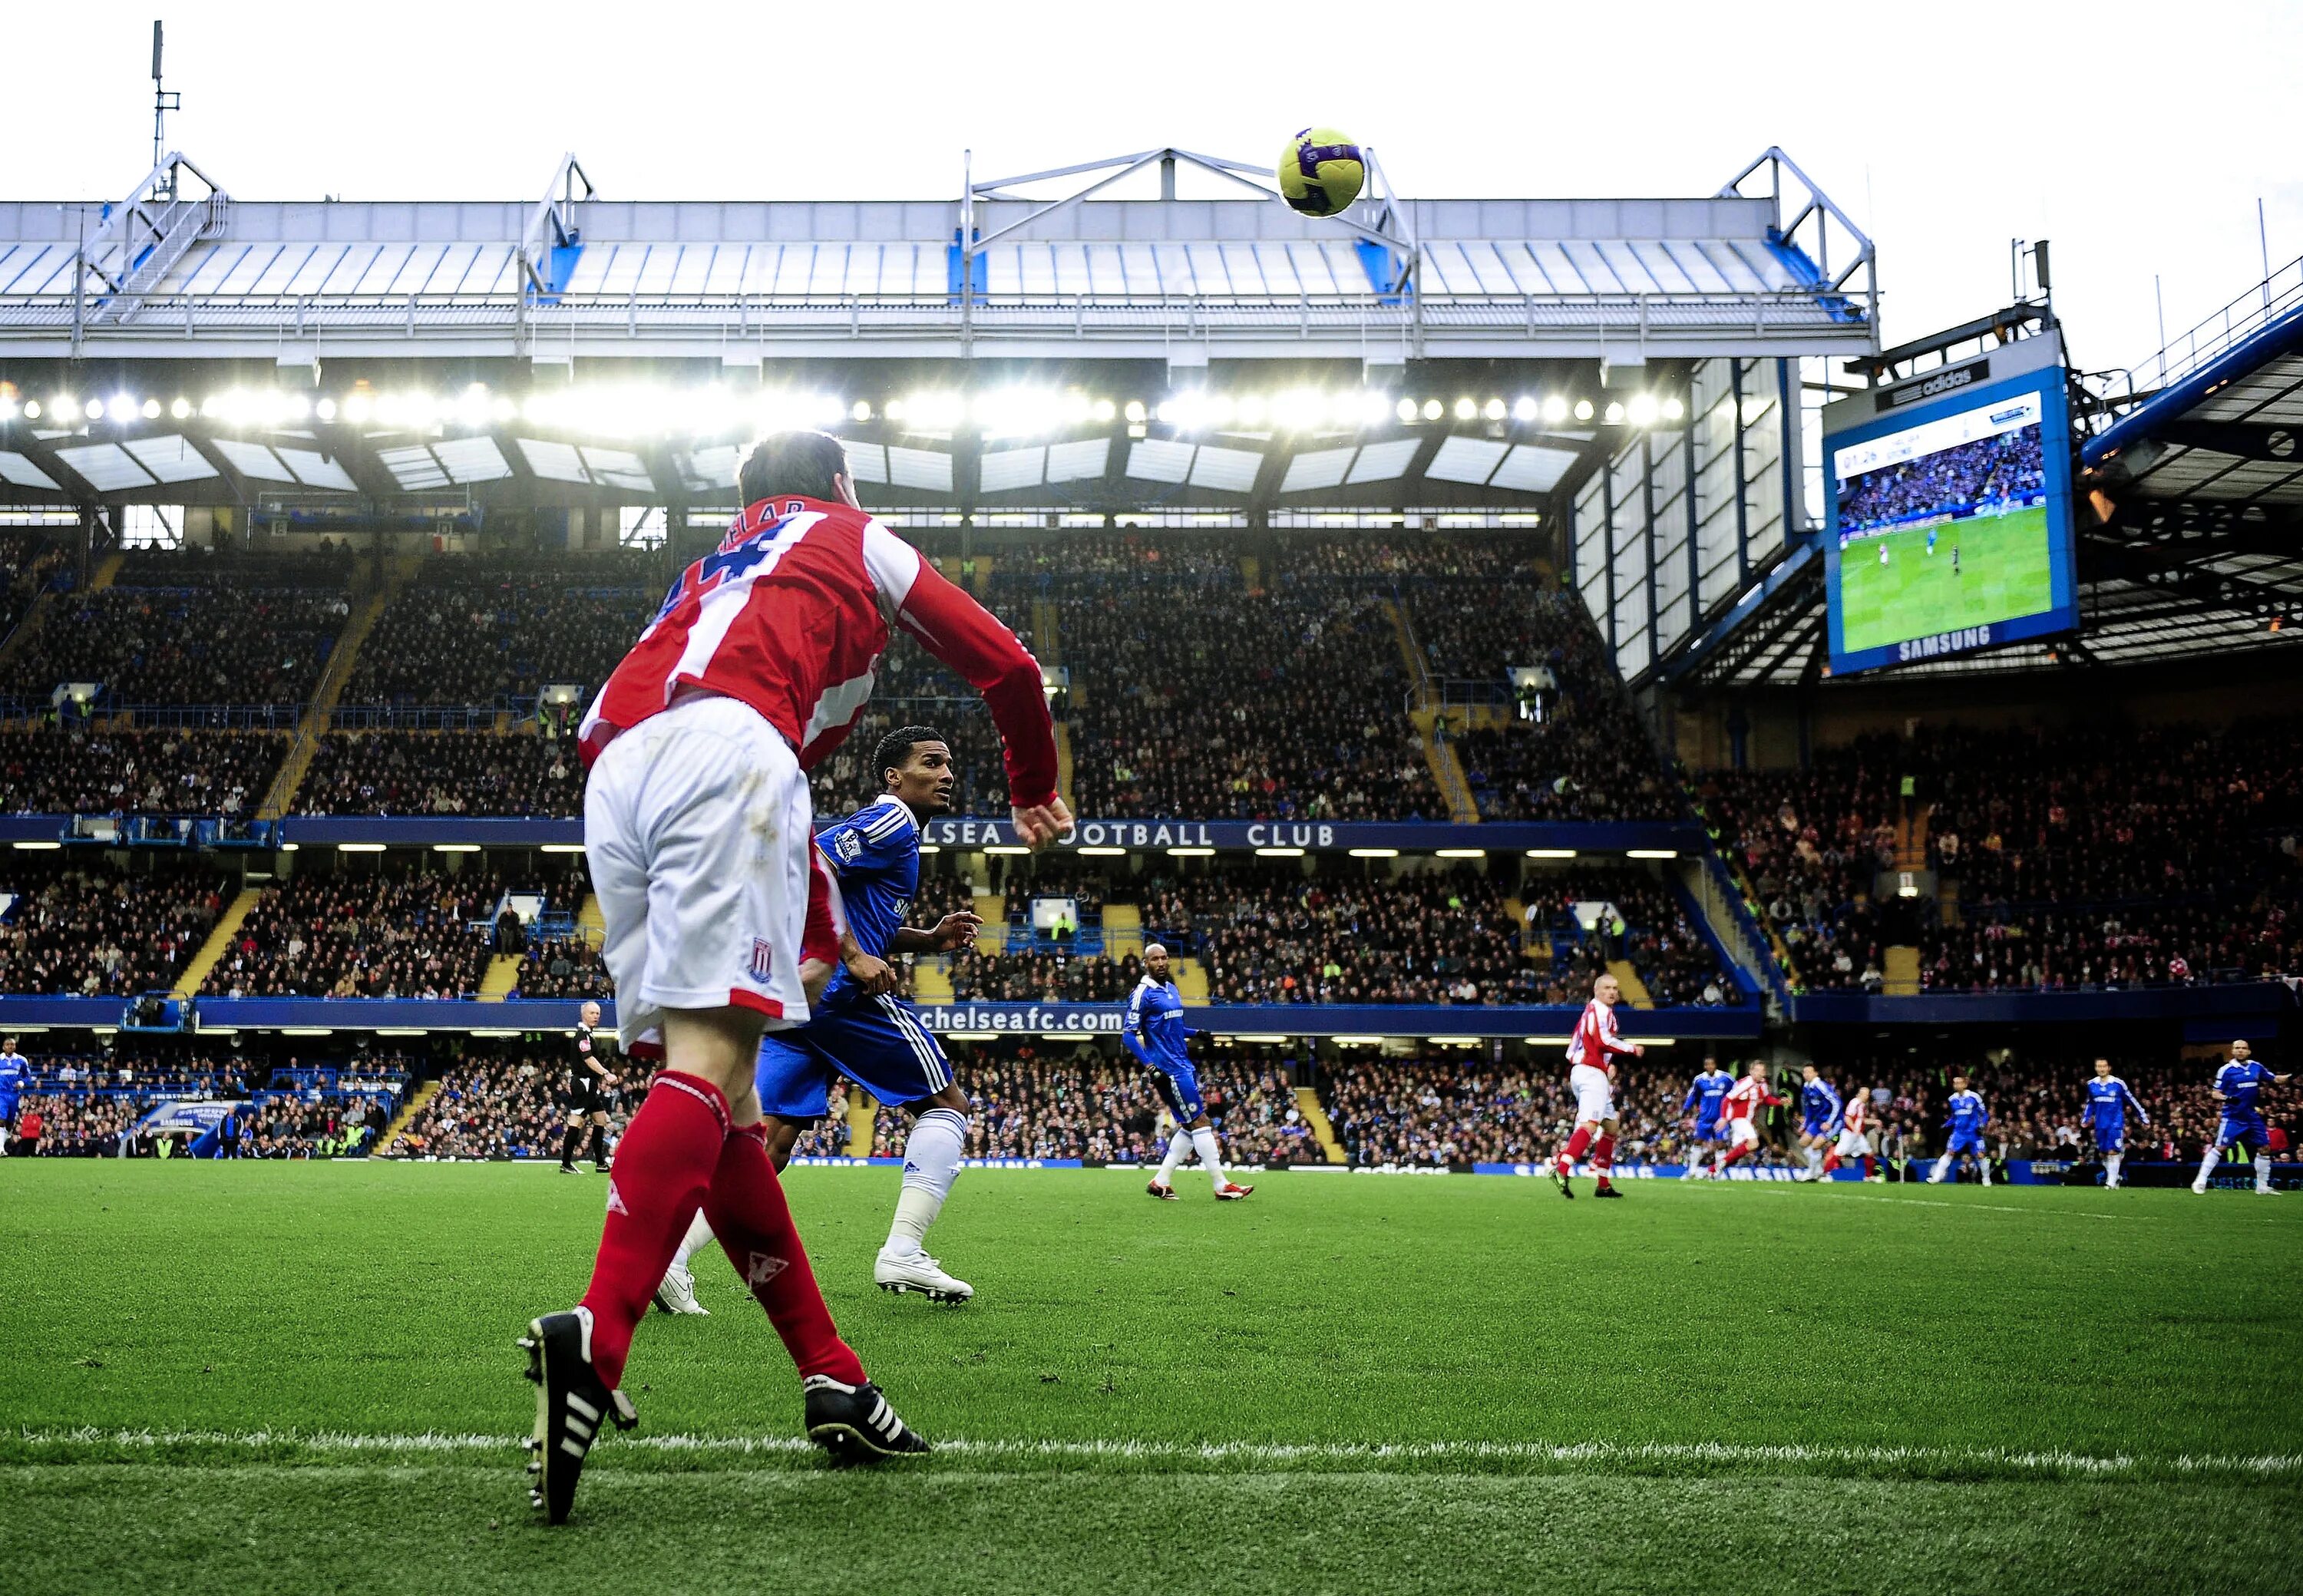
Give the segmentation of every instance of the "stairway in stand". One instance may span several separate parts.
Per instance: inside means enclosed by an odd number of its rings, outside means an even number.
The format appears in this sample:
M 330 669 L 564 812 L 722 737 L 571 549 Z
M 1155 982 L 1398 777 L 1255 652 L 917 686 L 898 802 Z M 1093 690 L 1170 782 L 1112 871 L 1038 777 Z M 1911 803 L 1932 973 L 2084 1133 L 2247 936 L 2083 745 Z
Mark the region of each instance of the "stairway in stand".
M 232 944 L 261 897 L 261 888 L 243 887 L 219 917 L 205 942 L 171 989 L 171 996 L 180 1001 L 192 999 Z

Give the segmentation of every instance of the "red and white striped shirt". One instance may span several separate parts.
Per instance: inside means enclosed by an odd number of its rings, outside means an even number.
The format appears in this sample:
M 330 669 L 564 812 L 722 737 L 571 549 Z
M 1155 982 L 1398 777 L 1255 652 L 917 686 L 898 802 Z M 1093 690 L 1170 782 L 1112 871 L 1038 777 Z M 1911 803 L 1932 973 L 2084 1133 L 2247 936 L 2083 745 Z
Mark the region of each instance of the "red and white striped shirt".
M 1631 1053 L 1634 1044 L 1621 1038 L 1616 1029 L 1613 1006 L 1603 1003 L 1595 998 L 1589 1001 L 1570 1040 L 1566 1056 L 1571 1067 L 1588 1063 L 1601 1068 L 1610 1068 L 1612 1055 Z
M 1858 1091 L 1848 1098 L 1844 1112 L 1844 1125 L 1846 1131 L 1858 1135 L 1863 1134 L 1868 1118 L 1867 1098 L 1864 1093 Z
M 1783 1101 L 1770 1091 L 1763 1079 L 1747 1076 L 1735 1083 L 1726 1094 L 1724 1104 L 1724 1117 L 1732 1121 L 1750 1119 L 1760 1106 L 1779 1104 Z
M 1015 635 L 873 518 L 846 504 L 790 496 L 752 504 L 736 517 L 716 551 L 687 569 L 641 638 L 611 675 L 582 722 L 579 743 L 587 764 L 615 735 L 666 709 L 683 686 L 719 694 L 751 705 L 791 742 L 803 768 L 812 767 L 842 741 L 869 698 L 891 624 L 901 628 L 981 691 L 1003 741 L 1011 802 L 1018 807 L 1049 804 L 1057 793 L 1057 748 L 1038 664 Z

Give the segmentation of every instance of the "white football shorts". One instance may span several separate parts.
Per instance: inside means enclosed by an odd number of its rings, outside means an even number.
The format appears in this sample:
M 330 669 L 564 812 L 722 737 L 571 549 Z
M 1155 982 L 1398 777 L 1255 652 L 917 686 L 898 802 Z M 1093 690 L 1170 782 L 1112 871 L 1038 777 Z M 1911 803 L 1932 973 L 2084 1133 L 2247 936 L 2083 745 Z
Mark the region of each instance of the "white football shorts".
M 1577 1100 L 1577 1122 L 1600 1122 L 1615 1117 L 1610 1078 L 1606 1071 L 1591 1064 L 1577 1064 L 1571 1069 L 1570 1083 Z
M 686 699 L 616 736 L 593 764 L 586 790 L 585 836 L 591 876 L 606 929 L 603 957 L 616 989 L 618 1031 L 622 1047 L 657 1043 L 663 1009 L 745 1008 L 763 1015 L 770 1030 L 804 1024 L 809 1013 L 799 975 L 813 836 L 809 785 L 787 739 L 751 706 L 723 696 L 702 695 Z
M 1834 1150 L 1841 1158 L 1870 1156 L 1870 1148 L 1866 1133 L 1850 1130 L 1842 1130 Z
M 1756 1124 L 1750 1119 L 1734 1119 L 1730 1120 L 1728 1140 L 1730 1146 L 1757 1146 L 1760 1139 Z

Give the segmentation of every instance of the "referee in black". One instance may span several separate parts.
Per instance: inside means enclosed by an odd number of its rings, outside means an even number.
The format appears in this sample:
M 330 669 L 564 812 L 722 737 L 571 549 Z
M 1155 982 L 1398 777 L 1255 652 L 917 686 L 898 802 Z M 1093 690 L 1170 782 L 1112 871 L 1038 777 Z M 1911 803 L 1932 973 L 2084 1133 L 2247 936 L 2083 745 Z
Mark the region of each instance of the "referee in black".
M 579 1009 L 579 1025 L 574 1035 L 574 1052 L 561 1104 L 567 1117 L 560 1170 L 562 1174 L 576 1174 L 575 1160 L 588 1121 L 591 1136 L 591 1158 L 596 1173 L 610 1173 L 610 1157 L 607 1144 L 609 1094 L 616 1080 L 606 1067 L 595 1031 L 603 1011 L 596 1001 L 586 1001 Z

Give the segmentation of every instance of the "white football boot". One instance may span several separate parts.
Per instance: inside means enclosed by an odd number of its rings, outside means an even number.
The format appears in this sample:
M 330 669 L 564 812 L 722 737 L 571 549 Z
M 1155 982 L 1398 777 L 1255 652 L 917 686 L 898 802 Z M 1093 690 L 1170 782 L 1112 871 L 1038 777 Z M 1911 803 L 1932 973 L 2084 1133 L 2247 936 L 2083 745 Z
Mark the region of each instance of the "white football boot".
M 655 1305 L 664 1313 L 683 1315 L 708 1315 L 709 1310 L 700 1304 L 695 1294 L 692 1271 L 683 1265 L 675 1264 L 668 1271 L 654 1296 Z
M 895 1256 L 883 1249 L 875 1258 L 873 1280 L 882 1289 L 897 1293 L 919 1292 L 933 1302 L 957 1305 L 970 1301 L 974 1292 L 971 1285 L 947 1273 L 936 1259 L 921 1250 L 906 1256 Z

